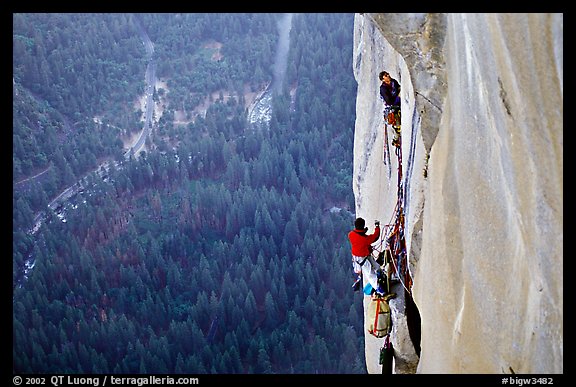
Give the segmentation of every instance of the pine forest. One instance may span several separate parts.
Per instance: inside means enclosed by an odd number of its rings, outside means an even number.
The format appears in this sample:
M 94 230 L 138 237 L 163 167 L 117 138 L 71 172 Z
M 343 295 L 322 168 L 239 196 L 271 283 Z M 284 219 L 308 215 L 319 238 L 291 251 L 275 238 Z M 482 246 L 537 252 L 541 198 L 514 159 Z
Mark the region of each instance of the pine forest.
M 279 14 L 169 14 L 105 14 L 13 14 L 13 372 L 18 373 L 294 374 L 365 373 L 362 297 L 352 291 L 353 277 L 347 233 L 353 226 L 352 157 L 357 85 L 352 72 L 353 14 L 293 14 L 284 81 L 271 100 L 271 117 L 265 125 L 249 123 L 248 112 L 257 95 L 274 81 L 274 61 L 279 39 Z M 146 75 L 151 65 L 155 74 L 153 125 L 142 152 L 127 152 L 130 142 L 142 132 L 146 114 L 140 98 L 146 93 Z M 79 187 L 67 200 L 53 202 L 65 189 Z M 144 37 L 153 43 L 153 54 L 143 43 Z

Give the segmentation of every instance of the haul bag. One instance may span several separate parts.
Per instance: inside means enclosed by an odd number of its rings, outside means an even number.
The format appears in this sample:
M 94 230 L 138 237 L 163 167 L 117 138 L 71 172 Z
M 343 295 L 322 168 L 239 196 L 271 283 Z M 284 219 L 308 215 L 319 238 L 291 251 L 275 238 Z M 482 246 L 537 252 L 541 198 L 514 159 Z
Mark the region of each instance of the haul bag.
M 391 330 L 391 312 L 387 300 L 378 296 L 373 296 L 369 305 L 367 323 L 368 321 L 368 332 L 379 338 L 386 336 Z

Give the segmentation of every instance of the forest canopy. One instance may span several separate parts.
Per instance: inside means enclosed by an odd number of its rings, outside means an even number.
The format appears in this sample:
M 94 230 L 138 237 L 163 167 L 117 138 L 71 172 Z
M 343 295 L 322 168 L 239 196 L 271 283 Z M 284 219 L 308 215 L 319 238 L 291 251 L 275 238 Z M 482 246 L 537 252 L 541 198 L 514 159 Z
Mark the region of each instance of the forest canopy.
M 14 58 L 13 145 L 14 185 L 13 208 L 13 372 L 27 373 L 365 373 L 361 297 L 351 291 L 352 274 L 346 234 L 353 222 L 352 155 L 356 86 L 352 71 L 353 14 L 298 14 L 293 17 L 286 86 L 272 101 L 272 117 L 267 128 L 249 126 L 245 94 L 268 86 L 278 37 L 276 14 L 15 14 L 13 32 Z M 166 81 L 167 89 L 155 92 L 155 102 L 165 104 L 145 152 L 124 161 L 122 135 L 142 129 L 141 116 L 133 104 L 143 92 L 147 58 L 142 39 L 143 32 L 153 43 L 158 77 Z M 90 183 L 56 212 L 50 210 L 38 232 L 30 233 L 36 217 L 57 194 L 82 178 Z M 186 125 L 175 122 L 178 110 L 191 111 L 214 92 L 220 92 L 202 115 L 190 117 Z M 104 160 L 116 160 L 103 179 L 96 173 Z M 32 261 L 34 267 L 24 276 L 23 269 Z

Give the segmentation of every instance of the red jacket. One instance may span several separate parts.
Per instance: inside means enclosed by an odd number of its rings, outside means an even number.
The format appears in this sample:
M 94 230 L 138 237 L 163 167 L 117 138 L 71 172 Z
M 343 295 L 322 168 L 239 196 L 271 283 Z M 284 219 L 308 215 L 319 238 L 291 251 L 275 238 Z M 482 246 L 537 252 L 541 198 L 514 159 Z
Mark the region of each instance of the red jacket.
M 378 240 L 380 233 L 380 227 L 376 226 L 373 234 L 367 235 L 365 231 L 355 229 L 349 232 L 348 237 L 352 246 L 352 255 L 363 257 L 370 255 L 371 251 L 371 244 Z

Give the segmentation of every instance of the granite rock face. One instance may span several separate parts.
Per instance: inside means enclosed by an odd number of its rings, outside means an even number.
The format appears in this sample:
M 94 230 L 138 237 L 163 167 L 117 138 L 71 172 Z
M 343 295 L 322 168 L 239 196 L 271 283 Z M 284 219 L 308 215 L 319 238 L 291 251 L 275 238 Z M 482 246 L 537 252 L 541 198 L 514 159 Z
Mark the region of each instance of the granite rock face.
M 376 218 L 385 224 L 391 221 L 398 198 L 398 158 L 390 144 L 392 136 L 388 131 L 389 153 L 385 154 L 383 104 L 379 96 L 378 72 L 386 69 L 402 86 L 401 186 L 405 216 L 405 234 L 409 267 L 413 280 L 412 295 L 420 315 L 419 357 L 408 332 L 404 294 L 391 302 L 394 327 L 392 339 L 396 352 L 395 373 L 563 373 L 563 14 L 356 14 L 354 36 L 354 72 L 358 85 L 355 134 L 353 187 L 356 199 L 356 215 L 364 217 L 370 226 Z M 383 341 L 366 333 L 366 360 L 369 373 L 379 373 L 378 354 Z

